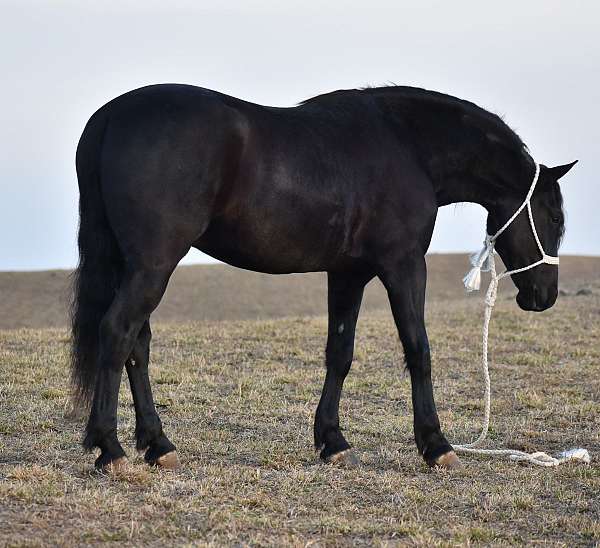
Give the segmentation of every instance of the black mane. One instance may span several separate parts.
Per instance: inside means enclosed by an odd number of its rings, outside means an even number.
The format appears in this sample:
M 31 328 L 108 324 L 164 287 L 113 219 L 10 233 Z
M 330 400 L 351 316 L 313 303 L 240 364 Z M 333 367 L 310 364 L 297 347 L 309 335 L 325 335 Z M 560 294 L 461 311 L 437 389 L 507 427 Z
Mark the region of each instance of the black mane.
M 333 100 L 337 103 L 340 99 L 349 98 L 359 95 L 368 95 L 378 97 L 390 96 L 396 99 L 418 102 L 428 102 L 434 105 L 451 108 L 461 108 L 465 114 L 479 117 L 489 123 L 490 127 L 500 132 L 515 148 L 522 149 L 527 147 L 517 133 L 505 122 L 501 116 L 486 110 L 473 102 L 439 92 L 416 87 L 392 85 L 394 86 L 380 86 L 376 87 L 368 86 L 360 88 L 335 90 L 306 99 L 300 102 L 300 106 L 318 103 L 325 105 Z
M 533 162 L 526 145 L 515 131 L 498 115 L 488 111 L 472 102 L 443 93 L 415 87 L 392 85 L 394 86 L 369 87 L 335 91 L 315 96 L 300 102 L 298 106 L 316 106 L 327 109 L 335 110 L 346 104 L 350 104 L 369 98 L 389 104 L 393 104 L 397 109 L 401 109 L 403 114 L 413 125 L 420 125 L 423 117 L 431 117 L 431 112 L 440 113 L 444 116 L 443 122 L 435 124 L 448 126 L 459 121 L 463 125 L 456 135 L 464 139 L 465 129 L 474 130 L 470 132 L 485 137 L 488 143 L 518 159 L 522 171 L 530 171 Z M 519 177 L 519 187 L 525 184 L 526 178 Z

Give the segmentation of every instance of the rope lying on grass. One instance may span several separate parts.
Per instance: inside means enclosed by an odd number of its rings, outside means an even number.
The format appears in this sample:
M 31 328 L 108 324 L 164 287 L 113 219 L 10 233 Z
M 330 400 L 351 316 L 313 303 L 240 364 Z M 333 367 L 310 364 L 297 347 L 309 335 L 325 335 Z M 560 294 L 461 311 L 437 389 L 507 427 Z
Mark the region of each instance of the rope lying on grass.
M 544 452 L 529 453 L 511 449 L 483 449 L 479 447 L 485 440 L 489 431 L 491 400 L 491 385 L 488 361 L 488 343 L 489 325 L 493 308 L 496 301 L 498 284 L 501 279 L 517 273 L 531 269 L 543 263 L 558 265 L 559 261 L 558 257 L 546 255 L 538 236 L 533 218 L 530 200 L 539 177 L 540 168 L 537 162 L 533 181 L 525 200 L 509 220 L 492 236 L 486 235 L 483 249 L 471 257 L 472 268 L 463 280 L 467 291 L 480 290 L 481 271 L 489 271 L 491 275 L 491 280 L 486 294 L 482 343 L 482 371 L 485 383 L 484 402 L 484 416 L 482 429 L 478 438 L 470 444 L 453 445 L 455 451 L 485 455 L 506 455 L 514 461 L 523 461 L 542 466 L 556 466 L 571 460 L 578 460 L 589 464 L 591 460 L 588 450 L 581 448 L 576 448 L 562 452 L 556 457 L 551 456 Z M 527 208 L 531 228 L 539 250 L 542 256 L 540 260 L 522 268 L 504 272 L 498 275 L 496 271 L 494 256 L 494 245 L 496 240 L 513 221 L 524 208 Z

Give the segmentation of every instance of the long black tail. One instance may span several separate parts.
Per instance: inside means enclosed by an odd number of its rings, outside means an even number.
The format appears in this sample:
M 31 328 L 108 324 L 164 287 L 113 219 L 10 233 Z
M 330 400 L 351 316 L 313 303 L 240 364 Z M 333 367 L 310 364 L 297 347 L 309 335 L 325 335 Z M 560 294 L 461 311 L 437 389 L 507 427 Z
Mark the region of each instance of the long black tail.
M 102 145 L 107 122 L 107 115 L 100 110 L 89 121 L 82 135 L 77 149 L 76 164 L 80 195 L 79 208 L 80 217 L 78 238 L 79 262 L 73 278 L 73 296 L 71 306 L 72 338 L 71 371 L 74 405 L 81 408 L 89 406 L 93 394 L 98 364 L 99 329 L 101 321 L 114 298 L 119 282 L 122 261 L 117 242 L 109 226 L 100 187 L 100 161 Z

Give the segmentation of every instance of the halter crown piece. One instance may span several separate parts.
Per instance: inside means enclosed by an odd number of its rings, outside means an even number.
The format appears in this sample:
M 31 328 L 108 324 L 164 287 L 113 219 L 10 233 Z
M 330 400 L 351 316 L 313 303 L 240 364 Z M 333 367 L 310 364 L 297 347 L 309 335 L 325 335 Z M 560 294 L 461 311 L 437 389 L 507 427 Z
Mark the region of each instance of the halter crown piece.
M 559 257 L 547 255 L 544 250 L 537 233 L 533 217 L 531 205 L 531 199 L 539 178 L 540 166 L 535 162 L 535 174 L 529 190 L 523 203 L 498 231 L 493 235 L 486 234 L 483 248 L 478 252 L 471 255 L 470 260 L 472 267 L 463 279 L 465 287 L 469 292 L 480 289 L 481 281 L 481 272 L 491 272 L 491 280 L 486 294 L 482 346 L 482 371 L 485 383 L 484 402 L 484 417 L 482 429 L 479 436 L 474 442 L 460 445 L 453 445 L 454 451 L 487 455 L 506 455 L 513 460 L 530 462 L 542 466 L 556 466 L 571 460 L 578 460 L 589 464 L 591 460 L 588 450 L 581 448 L 576 448 L 560 453 L 556 458 L 543 452 L 530 453 L 509 449 L 482 449 L 478 447 L 486 439 L 489 427 L 491 403 L 491 383 L 489 374 L 488 355 L 488 336 L 491 313 L 496 301 L 498 284 L 499 280 L 508 276 L 534 268 L 542 264 L 559 265 Z M 496 240 L 526 207 L 531 229 L 542 258 L 522 268 L 505 271 L 498 275 L 495 268 L 494 249 Z

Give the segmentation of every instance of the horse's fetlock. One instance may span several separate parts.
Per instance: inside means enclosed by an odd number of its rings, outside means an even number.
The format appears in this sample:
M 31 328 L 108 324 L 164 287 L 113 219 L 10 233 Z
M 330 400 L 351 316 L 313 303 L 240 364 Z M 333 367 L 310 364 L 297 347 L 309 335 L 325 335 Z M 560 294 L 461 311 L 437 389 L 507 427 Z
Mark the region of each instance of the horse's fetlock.
M 153 442 L 163 436 L 164 436 L 160 419 L 156 416 L 154 420 L 152 420 L 151 424 L 146 423 L 136 427 L 135 433 L 136 441 L 136 450 L 141 451 L 147 449 Z

